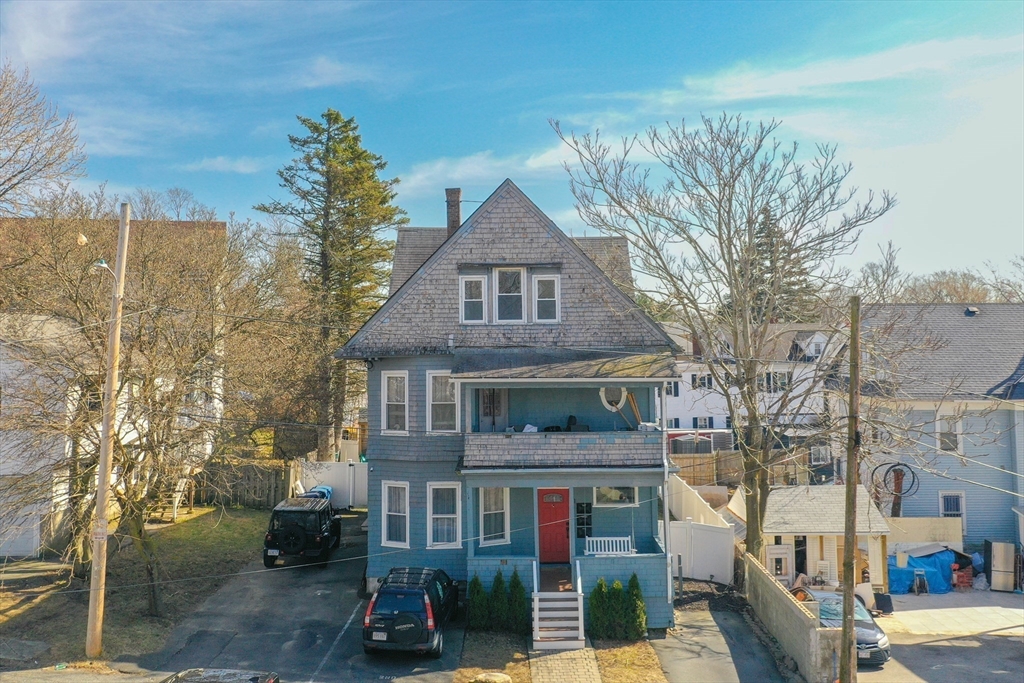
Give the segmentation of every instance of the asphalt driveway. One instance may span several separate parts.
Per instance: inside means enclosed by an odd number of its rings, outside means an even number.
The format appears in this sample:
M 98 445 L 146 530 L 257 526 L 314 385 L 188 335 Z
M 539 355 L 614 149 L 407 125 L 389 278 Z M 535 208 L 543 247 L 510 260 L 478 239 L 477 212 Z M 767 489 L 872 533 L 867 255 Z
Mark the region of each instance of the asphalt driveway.
M 676 611 L 676 627 L 665 632 L 664 638 L 652 638 L 651 643 L 658 656 L 667 679 L 672 683 L 699 681 L 706 683 L 781 683 L 785 680 L 780 675 L 770 654 L 759 641 L 741 614 L 727 611 Z
M 236 668 L 277 671 L 284 680 L 321 683 L 400 681 L 412 683 L 450 683 L 462 653 L 463 631 L 457 628 L 446 631 L 446 652 L 439 661 L 415 656 L 366 656 L 362 652 L 361 629 L 366 602 L 357 596 L 366 552 L 366 536 L 357 529 L 364 516 L 346 520 L 344 535 L 348 546 L 334 551 L 330 564 L 325 568 L 297 565 L 264 570 L 261 561 L 247 567 L 251 572 L 232 579 L 175 629 L 162 651 L 144 656 L 136 664 L 147 671 L 174 671 L 190 667 Z

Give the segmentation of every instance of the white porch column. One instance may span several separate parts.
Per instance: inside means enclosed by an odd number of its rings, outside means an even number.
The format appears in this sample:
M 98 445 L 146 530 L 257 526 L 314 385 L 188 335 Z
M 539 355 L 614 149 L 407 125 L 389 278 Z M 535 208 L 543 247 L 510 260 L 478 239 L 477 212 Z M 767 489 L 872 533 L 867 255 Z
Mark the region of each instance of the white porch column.
M 882 551 L 882 536 L 873 535 L 868 538 L 868 565 L 872 587 L 875 592 L 884 592 L 884 568 L 883 564 L 886 560 Z

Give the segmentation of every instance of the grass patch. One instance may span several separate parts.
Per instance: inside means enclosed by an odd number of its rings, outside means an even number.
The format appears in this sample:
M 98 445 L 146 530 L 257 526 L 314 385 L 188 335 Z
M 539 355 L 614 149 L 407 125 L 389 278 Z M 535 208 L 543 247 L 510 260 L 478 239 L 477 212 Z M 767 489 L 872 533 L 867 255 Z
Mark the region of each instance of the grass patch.
M 456 672 L 453 683 L 469 683 L 478 674 L 486 672 L 496 672 L 508 674 L 514 683 L 531 683 L 531 678 L 527 647 L 527 638 L 522 635 L 473 631 L 467 631 L 460 666 Z
M 647 640 L 633 642 L 629 641 L 595 640 L 593 644 L 600 674 L 603 683 L 667 683 L 655 651 Z
M 229 576 L 260 557 L 268 516 L 268 511 L 217 508 L 179 523 L 162 528 L 155 535 L 161 564 L 161 580 L 174 582 L 162 585 L 165 613 L 163 618 L 149 617 L 145 570 L 135 549 L 129 546 L 113 556 L 108 564 L 103 644 L 105 659 L 111 660 L 123 655 L 138 655 L 159 650 L 176 623 L 191 612 L 228 580 Z M 75 662 L 84 659 L 84 644 L 88 607 L 88 591 L 66 592 L 69 588 L 64 574 L 48 587 L 37 587 L 38 594 L 30 603 L 0 614 L 0 631 L 20 639 L 46 641 L 51 647 L 38 661 L 43 665 L 59 662 Z M 0 604 L 12 604 L 24 596 L 0 593 Z M 4 587 L 6 591 L 20 589 L 16 584 Z M 83 588 L 76 584 L 72 590 Z

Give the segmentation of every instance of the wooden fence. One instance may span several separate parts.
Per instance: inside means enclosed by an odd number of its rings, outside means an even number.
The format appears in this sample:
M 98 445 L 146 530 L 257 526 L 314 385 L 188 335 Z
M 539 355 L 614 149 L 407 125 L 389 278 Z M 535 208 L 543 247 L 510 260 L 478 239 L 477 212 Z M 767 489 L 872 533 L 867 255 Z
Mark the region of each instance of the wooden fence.
M 238 506 L 260 509 L 271 509 L 278 503 L 294 493 L 295 483 L 299 475 L 299 464 L 291 461 L 276 460 L 252 464 L 209 463 L 195 478 L 196 488 L 195 500 L 198 504 L 213 505 Z

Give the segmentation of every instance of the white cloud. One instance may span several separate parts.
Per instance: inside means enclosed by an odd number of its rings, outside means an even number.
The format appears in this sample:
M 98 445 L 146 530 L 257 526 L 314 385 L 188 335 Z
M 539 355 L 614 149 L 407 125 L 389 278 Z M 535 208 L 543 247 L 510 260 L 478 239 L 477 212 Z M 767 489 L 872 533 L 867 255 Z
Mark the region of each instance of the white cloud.
M 234 157 L 218 156 L 204 158 L 199 161 L 183 165 L 182 169 L 188 171 L 202 171 L 247 174 L 253 174 L 261 171 L 268 167 L 274 160 L 269 157 L 258 158 L 252 157 Z
M 377 70 L 370 67 L 348 63 L 343 63 L 325 56 L 320 56 L 313 61 L 312 65 L 305 67 L 300 75 L 294 81 L 302 87 L 311 89 L 359 83 L 377 82 L 381 79 L 380 75 Z
M 17 65 L 41 66 L 49 62 L 57 62 L 72 58 L 82 53 L 90 40 L 89 34 L 75 30 L 85 7 L 81 2 L 4 2 L 0 10 L 0 49 L 4 58 L 11 60 Z
M 410 172 L 401 177 L 399 191 L 402 196 L 413 197 L 438 193 L 445 187 L 468 185 L 495 186 L 508 177 L 521 182 L 526 178 L 549 177 L 557 175 L 561 170 L 555 148 L 532 155 L 517 155 L 506 157 L 497 157 L 489 150 L 462 157 L 452 158 L 442 158 L 414 165 Z

